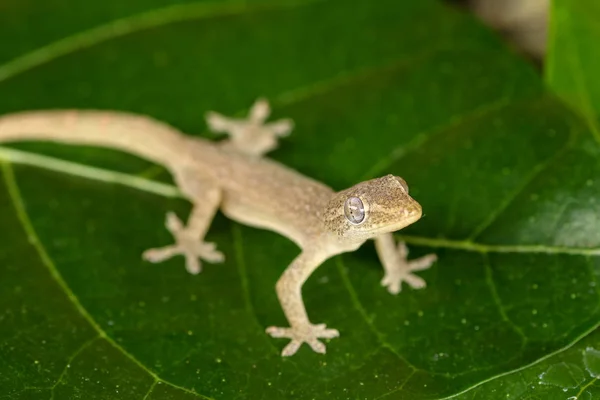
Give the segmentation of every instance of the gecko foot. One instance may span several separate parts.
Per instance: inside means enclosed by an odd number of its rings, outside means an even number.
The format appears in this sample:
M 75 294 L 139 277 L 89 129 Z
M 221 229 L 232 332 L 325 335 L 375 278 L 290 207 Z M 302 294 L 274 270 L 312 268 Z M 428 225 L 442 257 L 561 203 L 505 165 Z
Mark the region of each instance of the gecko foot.
M 184 226 L 181 220 L 173 213 L 167 213 L 165 225 L 175 238 L 175 244 L 158 248 L 149 249 L 144 252 L 142 256 L 145 260 L 155 263 L 163 261 L 177 255 L 183 255 L 186 260 L 186 268 L 189 273 L 194 274 L 200 273 L 202 269 L 201 259 L 207 262 L 214 263 L 219 263 L 224 261 L 224 255 L 216 249 L 215 243 L 205 242 L 201 241 L 191 230 Z
M 436 254 L 428 254 L 419 258 L 409 261 L 407 260 L 408 252 L 408 248 L 404 242 L 398 242 L 397 256 L 395 268 L 386 270 L 385 275 L 380 284 L 386 287 L 391 294 L 398 294 L 401 290 L 401 285 L 404 280 L 411 288 L 420 289 L 426 286 L 426 281 L 411 272 L 428 269 L 437 259 Z
M 315 352 L 323 354 L 326 352 L 326 347 L 318 338 L 329 339 L 340 336 L 338 330 L 334 329 L 327 329 L 325 324 L 319 324 L 315 325 L 308 323 L 305 324 L 300 326 L 288 328 L 272 327 L 267 327 L 266 332 L 274 338 L 287 338 L 291 339 L 290 343 L 282 350 L 282 356 L 290 356 L 296 353 L 302 343 L 307 343 Z
M 266 99 L 258 98 L 252 107 L 246 119 L 235 119 L 224 116 L 214 111 L 210 111 L 206 113 L 206 120 L 209 128 L 215 132 L 224 132 L 229 134 L 229 139 L 224 142 L 225 148 L 229 148 L 246 155 L 250 157 L 261 157 L 261 156 L 277 147 L 277 139 L 288 135 L 294 126 L 292 119 L 283 119 L 269 123 L 265 122 L 271 111 L 269 104 Z

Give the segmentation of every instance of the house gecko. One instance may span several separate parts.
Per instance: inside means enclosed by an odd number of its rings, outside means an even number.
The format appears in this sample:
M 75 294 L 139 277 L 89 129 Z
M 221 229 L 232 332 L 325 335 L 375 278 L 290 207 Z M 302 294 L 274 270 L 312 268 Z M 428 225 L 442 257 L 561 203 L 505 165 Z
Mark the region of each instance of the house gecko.
M 392 233 L 420 220 L 423 208 L 409 194 L 408 186 L 402 177 L 389 175 L 365 181 L 339 192 L 286 166 L 264 157 L 266 153 L 277 148 L 277 138 L 289 135 L 294 124 L 289 118 L 267 123 L 271 108 L 265 99 L 260 98 L 252 105 L 247 119 L 233 119 L 212 111 L 206 113 L 207 124 L 213 131 L 230 135 L 222 141 L 214 142 L 186 135 L 170 125 L 149 117 L 125 112 L 92 110 L 51 110 L 19 112 L 0 116 L 0 142 L 35 140 L 104 147 L 128 152 L 164 166 L 172 175 L 181 192 L 194 205 L 185 225 L 173 212 L 167 212 L 165 225 L 175 239 L 174 244 L 145 251 L 141 256 L 146 260 L 157 263 L 177 255 L 184 255 L 187 271 L 193 275 L 201 272 L 202 262 L 219 263 L 225 259 L 214 243 L 204 241 L 210 223 L 219 209 L 230 219 L 252 227 L 272 230 L 290 239 L 302 250 L 282 274 L 275 285 L 280 304 L 290 326 L 285 328 L 270 326 L 265 331 L 273 337 L 291 339 L 281 352 L 282 356 L 292 356 L 305 342 L 317 353 L 326 353 L 325 345 L 319 340 L 339 337 L 339 330 L 327 328 L 325 324 L 314 324 L 309 320 L 302 296 L 302 286 L 314 271 L 325 261 L 335 255 L 356 250 L 369 239 L 374 239 L 377 253 L 385 272 L 381 283 L 392 294 L 400 293 L 402 281 L 416 289 L 425 287 L 425 281 L 412 273 L 429 268 L 437 259 L 433 253 L 408 262 L 405 242 L 396 243 Z

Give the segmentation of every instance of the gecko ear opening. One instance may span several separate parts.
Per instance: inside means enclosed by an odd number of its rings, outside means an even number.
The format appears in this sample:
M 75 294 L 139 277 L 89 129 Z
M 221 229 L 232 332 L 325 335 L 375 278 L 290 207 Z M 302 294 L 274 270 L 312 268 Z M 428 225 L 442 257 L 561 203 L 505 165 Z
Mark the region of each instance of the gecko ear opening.
M 408 186 L 402 178 L 391 175 L 365 181 L 337 193 L 330 199 L 323 213 L 323 220 L 326 228 L 335 235 L 344 238 L 353 238 L 359 240 L 365 240 L 381 234 L 398 230 L 417 221 L 421 217 L 422 211 L 421 206 L 408 193 Z

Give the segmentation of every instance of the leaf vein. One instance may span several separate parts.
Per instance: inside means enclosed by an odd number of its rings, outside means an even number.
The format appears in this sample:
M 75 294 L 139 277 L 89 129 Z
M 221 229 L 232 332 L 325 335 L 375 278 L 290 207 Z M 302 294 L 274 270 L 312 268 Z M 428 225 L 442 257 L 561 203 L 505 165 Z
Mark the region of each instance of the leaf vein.
M 524 349 L 528 341 L 528 340 L 523 331 L 516 323 L 509 318 L 507 314 L 504 306 L 501 300 L 497 291 L 496 286 L 493 280 L 493 273 L 491 265 L 489 258 L 487 254 L 483 254 L 483 263 L 485 271 L 485 281 L 490 290 L 490 293 L 495 304 L 501 317 L 521 338 L 521 351 Z M 510 360 L 506 360 L 507 364 Z M 513 358 L 517 356 L 516 353 Z
M 600 256 L 600 248 L 589 247 L 591 248 L 560 246 L 553 246 L 541 244 L 519 245 L 506 245 L 484 244 L 466 240 L 456 240 L 441 238 L 433 238 L 420 236 L 404 235 L 396 235 L 401 240 L 413 245 L 435 248 L 443 248 L 461 250 L 480 253 L 527 253 L 532 254 L 536 253 L 549 254 L 564 254 L 573 255 L 596 256 Z
M 491 211 L 488 219 L 474 229 L 471 234 L 467 237 L 466 241 L 472 241 L 479 237 L 479 235 L 493 224 L 497 219 L 514 201 L 527 187 L 532 182 L 543 172 L 555 163 L 570 147 L 575 136 L 572 128 L 566 144 L 557 152 L 542 162 L 538 163 L 531 171 L 513 193 L 508 194 L 495 210 Z
M 386 340 L 376 327 L 368 317 L 365 309 L 358 298 L 357 294 L 347 274 L 341 257 L 337 256 L 336 259 L 337 268 L 343 283 L 347 290 L 351 299 L 352 304 L 372 332 L 380 343 L 382 347 L 387 349 L 397 356 L 397 358 L 413 370 L 422 370 L 416 367 L 405 358 L 390 344 Z
M 96 336 L 88 340 L 81 345 L 68 359 L 66 364 L 56 382 L 50 387 L 51 395 L 50 399 L 53 400 L 55 397 L 55 390 L 58 385 L 62 382 L 70 365 L 75 359 L 80 354 L 97 340 L 102 338 L 98 334 Z
M 159 381 L 155 380 L 154 381 L 150 386 L 148 390 L 142 399 L 143 400 L 147 400 L 148 398 L 151 394 L 153 390 L 158 382 Z
M 387 397 L 395 393 L 400 392 L 409 381 L 414 375 L 417 371 L 418 370 L 414 369 L 411 372 L 400 386 L 391 390 L 376 398 L 373 400 L 379 400 Z

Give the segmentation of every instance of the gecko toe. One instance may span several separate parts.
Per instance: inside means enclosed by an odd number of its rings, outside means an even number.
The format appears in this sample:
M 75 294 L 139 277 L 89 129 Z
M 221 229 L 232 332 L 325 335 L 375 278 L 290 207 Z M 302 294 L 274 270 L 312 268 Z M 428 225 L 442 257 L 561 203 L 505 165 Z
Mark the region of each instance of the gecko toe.
M 193 256 L 186 256 L 186 269 L 190 274 L 195 275 L 199 274 L 202 270 L 202 265 L 198 258 Z
M 408 269 L 411 271 L 421 271 L 430 268 L 433 263 L 437 260 L 437 254 L 428 254 L 417 259 L 411 260 L 408 264 Z
M 289 332 L 290 328 L 284 328 L 271 326 L 266 329 L 266 333 L 275 338 L 290 338 L 291 336 Z
M 388 292 L 393 295 L 398 295 L 401 291 L 401 279 L 399 278 L 395 278 L 389 275 L 386 275 L 381 281 L 381 285 L 387 288 Z
M 219 263 L 224 262 L 225 258 L 224 254 L 216 249 L 216 244 L 212 242 L 205 242 L 203 243 L 199 243 L 196 252 L 200 258 L 210 263 Z
M 307 341 L 307 343 L 312 349 L 314 351 L 321 354 L 325 354 L 326 352 L 326 346 L 321 342 L 317 339 L 311 339 Z
M 414 289 L 421 289 L 426 287 L 426 281 L 420 277 L 416 275 L 412 274 L 409 274 L 404 277 L 404 279 L 408 285 L 412 287 Z
M 165 247 L 157 248 L 152 248 L 147 250 L 142 253 L 142 257 L 143 259 L 153 263 L 157 263 L 163 261 L 176 255 L 180 251 L 176 245 L 170 245 Z
M 302 343 L 301 341 L 293 339 L 289 344 L 285 346 L 285 347 L 282 351 L 282 356 L 288 357 L 294 355 L 297 351 L 301 345 Z

